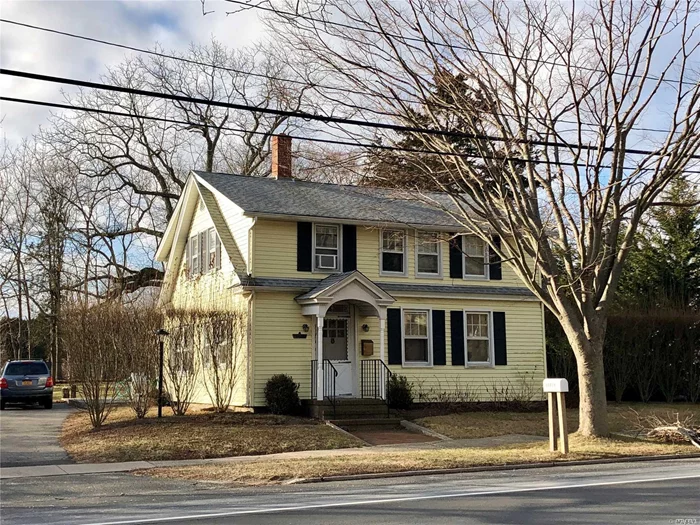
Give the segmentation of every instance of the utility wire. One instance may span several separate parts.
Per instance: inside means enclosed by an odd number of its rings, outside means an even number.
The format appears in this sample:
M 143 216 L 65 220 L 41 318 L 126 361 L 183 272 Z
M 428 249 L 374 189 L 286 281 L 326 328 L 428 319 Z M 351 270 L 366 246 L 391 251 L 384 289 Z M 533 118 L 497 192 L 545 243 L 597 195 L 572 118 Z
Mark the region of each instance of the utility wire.
M 393 97 L 376 93 L 372 93 L 346 88 L 324 84 L 257 73 L 205 62 L 129 45 L 77 34 L 51 28 L 0 18 L 0 22 L 30 29 L 100 44 L 129 50 L 145 54 L 205 67 L 282 82 L 286 82 L 309 87 L 316 90 L 323 89 L 356 95 L 356 94 L 389 100 Z M 559 119 L 556 123 L 582 125 L 598 128 L 600 124 L 582 121 Z M 635 127 L 636 131 L 660 133 L 668 134 L 669 130 L 657 128 Z M 509 118 L 515 118 L 513 114 L 494 113 Z M 420 100 L 416 100 L 412 103 L 420 104 Z M 399 116 L 395 114 L 388 114 L 392 116 Z
M 680 81 L 680 79 L 663 79 L 659 77 L 649 75 L 629 74 L 616 71 L 608 72 L 604 70 L 584 66 L 563 64 L 559 62 L 521 56 L 516 56 L 500 52 L 481 50 L 470 46 L 449 44 L 431 40 L 426 36 L 422 38 L 399 35 L 374 29 L 358 27 L 350 24 L 315 18 L 311 16 L 278 9 L 272 6 L 271 2 L 267 1 L 270 7 L 263 6 L 261 1 L 256 4 L 242 0 L 225 0 L 226 2 L 239 5 L 247 9 L 256 9 L 273 13 L 278 16 L 296 18 L 328 25 L 389 37 L 405 43 L 406 41 L 432 45 L 438 47 L 445 47 L 449 49 L 458 49 L 493 56 L 525 61 L 532 61 L 558 67 L 571 67 L 585 71 L 606 74 L 611 73 L 615 75 L 630 76 L 634 78 L 644 78 L 654 81 L 661 81 L 672 84 L 677 83 L 695 85 L 695 82 L 687 81 Z
M 586 167 L 580 163 L 568 162 L 557 162 L 538 159 L 525 159 L 512 157 L 488 156 L 477 154 L 449 152 L 385 145 L 373 143 L 366 143 L 290 135 L 286 135 L 295 140 L 372 149 L 400 152 L 416 153 L 442 156 L 474 158 L 478 159 L 508 161 L 534 164 L 579 167 Z M 133 113 L 101 109 L 66 104 L 10 97 L 0 96 L 0 101 L 3 101 L 70 110 L 121 117 L 142 119 L 166 123 L 178 124 L 190 127 L 205 127 L 206 125 L 176 119 L 150 116 Z M 220 127 L 221 130 L 258 135 L 271 136 L 275 133 L 247 130 L 242 128 Z M 622 169 L 629 170 L 651 171 L 655 168 L 622 167 Z M 700 170 L 684 170 L 684 173 L 700 174 Z M 596 167 L 603 169 L 612 169 L 609 165 Z
M 378 129 L 382 129 L 406 133 L 412 133 L 457 138 L 529 145 L 534 146 L 581 150 L 610 152 L 615 151 L 613 147 L 598 147 L 589 145 L 528 139 L 507 138 L 482 134 L 474 134 L 455 131 L 424 128 L 321 115 L 306 112 L 268 108 L 236 103 L 202 99 L 186 96 L 125 87 L 81 80 L 32 73 L 4 68 L 0 68 L 0 74 L 17 77 L 95 89 L 105 90 L 195 104 L 225 108 L 300 119 Z M 633 149 L 624 149 L 627 154 L 636 155 L 659 156 L 664 154 L 656 151 Z M 700 155 L 693 155 L 688 158 L 700 159 Z

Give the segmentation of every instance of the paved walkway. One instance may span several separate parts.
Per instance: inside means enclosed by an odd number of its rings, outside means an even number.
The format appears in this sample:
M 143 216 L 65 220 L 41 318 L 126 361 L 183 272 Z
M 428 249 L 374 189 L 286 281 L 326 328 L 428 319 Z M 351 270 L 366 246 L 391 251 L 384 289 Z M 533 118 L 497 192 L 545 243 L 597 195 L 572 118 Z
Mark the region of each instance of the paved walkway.
M 64 419 L 74 410 L 63 403 L 55 403 L 51 410 L 33 406 L 27 407 L 15 407 L 9 404 L 6 409 L 0 413 L 0 467 L 3 471 L 7 468 L 51 465 L 71 463 L 71 459 L 59 444 L 58 438 Z
M 118 463 L 72 464 L 48 465 L 42 468 L 30 467 L 13 467 L 0 469 L 0 479 L 46 476 L 55 476 L 77 474 L 91 474 L 117 472 L 122 472 L 159 467 L 177 467 L 218 463 L 240 463 L 273 460 L 317 458 L 400 452 L 404 452 L 408 450 L 427 450 L 476 447 L 481 448 L 498 446 L 508 444 L 523 443 L 546 440 L 547 439 L 539 436 L 513 434 L 490 438 L 449 440 L 443 440 L 426 443 L 416 443 L 396 445 L 386 445 L 358 448 L 290 452 L 264 455 L 188 460 L 158 461 L 138 461 Z

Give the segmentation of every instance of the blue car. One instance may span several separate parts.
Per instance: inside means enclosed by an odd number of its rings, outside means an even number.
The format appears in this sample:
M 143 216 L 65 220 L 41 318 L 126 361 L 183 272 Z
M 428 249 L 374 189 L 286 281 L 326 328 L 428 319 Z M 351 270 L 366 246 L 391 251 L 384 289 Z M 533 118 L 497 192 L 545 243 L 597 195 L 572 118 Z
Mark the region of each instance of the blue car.
M 52 409 L 53 399 L 53 387 L 54 383 L 47 365 L 43 360 L 16 360 L 7 362 L 0 377 L 0 410 L 4 410 L 7 403 L 39 403 L 48 409 Z

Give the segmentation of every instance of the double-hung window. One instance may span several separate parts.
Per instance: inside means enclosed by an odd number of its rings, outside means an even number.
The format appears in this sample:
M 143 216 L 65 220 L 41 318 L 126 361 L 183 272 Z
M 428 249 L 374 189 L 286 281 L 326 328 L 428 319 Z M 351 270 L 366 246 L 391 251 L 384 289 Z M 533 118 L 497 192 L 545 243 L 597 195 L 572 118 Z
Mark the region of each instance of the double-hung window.
M 206 273 L 212 270 L 216 270 L 221 269 L 221 251 L 220 240 L 214 227 L 194 235 L 190 237 L 187 248 L 188 263 L 189 273 L 191 277 Z
M 403 311 L 403 334 L 404 338 L 403 342 L 404 362 L 405 365 L 418 365 L 429 366 L 431 362 L 430 333 L 429 321 L 430 317 L 428 310 L 420 310 L 408 309 Z
M 476 236 L 469 235 L 463 237 L 463 262 L 464 278 L 475 279 L 488 279 L 488 247 L 482 239 Z
M 433 232 L 417 232 L 416 237 L 416 274 L 420 276 L 439 276 L 441 273 L 441 259 L 439 237 L 437 233 Z
M 465 325 L 466 339 L 467 365 L 491 366 L 492 362 L 492 343 L 490 314 L 486 312 L 466 312 L 466 321 Z
M 383 230 L 381 236 L 381 242 L 380 273 L 385 274 L 396 274 L 405 275 L 406 271 L 406 236 L 404 230 Z
M 200 235 L 193 235 L 190 239 L 190 275 L 193 276 L 200 274 L 200 254 L 199 243 Z
M 218 269 L 217 259 L 218 237 L 214 228 L 208 229 L 208 244 L 207 271 L 211 270 Z
M 314 270 L 319 271 L 339 271 L 340 267 L 340 230 L 338 225 L 325 225 L 315 224 L 314 243 Z

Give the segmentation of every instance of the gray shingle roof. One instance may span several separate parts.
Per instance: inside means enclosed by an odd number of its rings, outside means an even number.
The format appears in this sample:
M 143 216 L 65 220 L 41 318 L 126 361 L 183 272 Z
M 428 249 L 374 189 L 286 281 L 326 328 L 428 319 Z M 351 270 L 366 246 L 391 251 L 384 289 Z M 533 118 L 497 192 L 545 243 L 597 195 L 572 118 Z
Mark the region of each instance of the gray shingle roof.
M 448 214 L 425 202 L 413 199 L 405 192 L 388 189 L 318 183 L 288 179 L 261 178 L 219 173 L 201 172 L 195 174 L 249 214 L 285 215 L 364 222 L 393 223 L 422 226 L 460 227 Z M 444 194 L 433 193 L 429 196 L 448 208 L 452 207 L 450 198 Z
M 356 271 L 350 271 L 341 273 L 333 274 L 319 282 L 318 285 L 313 288 L 297 298 L 302 299 L 312 298 L 322 294 L 324 292 L 336 284 L 342 281 Z
M 528 288 L 520 287 L 465 285 L 440 285 L 418 284 L 390 283 L 375 282 L 375 284 L 387 292 L 408 292 L 471 295 L 528 297 L 535 298 Z M 267 278 L 246 278 L 242 280 L 241 286 L 248 287 L 257 287 L 280 288 L 304 292 L 302 297 L 306 296 L 318 287 L 326 287 L 329 278 L 325 279 Z M 329 286 L 342 279 L 346 274 L 333 274 L 335 278 Z

